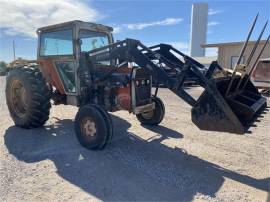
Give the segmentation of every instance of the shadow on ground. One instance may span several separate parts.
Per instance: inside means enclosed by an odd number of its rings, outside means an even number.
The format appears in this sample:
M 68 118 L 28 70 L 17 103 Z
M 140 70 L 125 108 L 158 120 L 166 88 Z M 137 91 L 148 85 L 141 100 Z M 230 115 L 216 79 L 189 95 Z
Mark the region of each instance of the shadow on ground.
M 173 200 L 190 201 L 198 193 L 214 197 L 216 192 L 220 189 L 224 181 L 224 177 L 228 178 L 258 189 L 268 191 L 269 178 L 263 179 L 257 179 L 228 170 L 194 156 L 190 155 L 185 151 L 179 148 L 171 148 L 161 143 L 164 139 L 171 138 L 182 138 L 184 135 L 163 126 L 154 127 L 148 127 L 148 129 L 158 133 L 157 137 L 146 141 L 128 131 L 130 124 L 126 121 L 116 116 L 112 115 L 114 126 L 114 138 L 112 144 L 103 151 L 88 151 L 80 146 L 75 137 L 72 120 L 59 120 L 53 125 L 38 129 L 28 130 L 12 127 L 7 129 L 4 137 L 6 146 L 11 154 L 13 154 L 17 159 L 28 163 L 41 161 L 47 159 L 52 160 L 57 168 L 57 172 L 62 178 L 89 193 L 102 200 Z

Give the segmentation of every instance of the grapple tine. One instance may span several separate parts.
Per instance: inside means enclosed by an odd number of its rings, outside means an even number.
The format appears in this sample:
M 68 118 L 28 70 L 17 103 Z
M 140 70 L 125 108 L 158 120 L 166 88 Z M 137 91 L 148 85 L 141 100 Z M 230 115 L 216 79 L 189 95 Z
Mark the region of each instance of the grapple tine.
M 267 20 L 258 38 L 251 52 L 247 61 L 246 66 L 250 66 L 249 65 L 251 61 L 258 46 L 262 36 L 267 26 L 268 22 L 268 20 Z
M 267 20 L 257 40 L 253 47 L 253 48 L 251 52 L 245 65 L 245 69 L 246 68 L 250 65 L 250 61 L 251 62 L 255 52 L 258 46 L 262 36 L 265 30 L 268 23 L 268 20 Z M 241 85 L 246 73 L 244 72 L 246 71 L 244 71 L 241 76 L 241 78 L 238 83 L 235 91 L 237 92 L 239 89 L 240 85 Z
M 249 32 L 246 40 L 240 52 L 240 54 L 238 58 L 237 62 L 234 67 L 233 72 L 228 85 L 226 92 L 226 95 L 227 97 L 230 92 L 231 87 L 233 83 L 235 75 L 236 75 L 237 67 L 238 67 L 240 63 L 246 48 L 248 44 L 249 40 L 254 28 L 257 21 L 257 20 L 259 13 L 258 13 L 255 18 Z
M 254 70 L 260 58 L 260 57 L 262 54 L 270 38 L 270 35 L 269 35 L 264 44 L 261 50 L 254 63 L 252 67 L 249 71 L 248 76 L 245 81 L 244 85 L 243 85 L 242 89 L 245 89 L 246 86 L 252 74 L 252 73 Z

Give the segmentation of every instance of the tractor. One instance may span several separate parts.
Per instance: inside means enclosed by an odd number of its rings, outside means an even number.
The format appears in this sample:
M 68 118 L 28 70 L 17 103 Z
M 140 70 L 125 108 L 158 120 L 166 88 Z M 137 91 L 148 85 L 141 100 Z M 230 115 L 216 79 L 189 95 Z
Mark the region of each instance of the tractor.
M 114 42 L 111 27 L 78 20 L 44 27 L 37 29 L 38 39 L 38 47 L 36 64 L 19 65 L 11 70 L 8 74 L 6 84 L 6 100 L 10 114 L 16 126 L 29 129 L 43 126 L 49 118 L 51 103 L 77 106 L 79 109 L 76 115 L 74 123 L 75 133 L 81 145 L 92 150 L 101 150 L 111 141 L 113 134 L 113 127 L 109 112 L 114 112 L 120 110 L 126 110 L 135 115 L 141 124 L 154 125 L 160 124 L 164 117 L 165 107 L 161 99 L 157 97 L 159 86 L 165 86 L 186 102 L 192 106 L 192 121 L 202 130 L 220 131 L 235 133 L 244 133 L 255 116 L 262 109 L 266 106 L 266 99 L 259 93 L 250 80 L 249 73 L 240 73 L 226 74 L 215 60 L 208 69 L 198 62 L 167 44 L 161 44 L 150 47 L 143 45 L 139 40 L 129 39 Z M 196 100 L 185 91 L 182 84 L 192 77 L 196 77 L 198 84 L 205 89 L 201 96 Z M 216 71 L 223 72 L 222 76 L 214 77 Z M 239 71 L 239 66 L 235 66 L 235 72 Z

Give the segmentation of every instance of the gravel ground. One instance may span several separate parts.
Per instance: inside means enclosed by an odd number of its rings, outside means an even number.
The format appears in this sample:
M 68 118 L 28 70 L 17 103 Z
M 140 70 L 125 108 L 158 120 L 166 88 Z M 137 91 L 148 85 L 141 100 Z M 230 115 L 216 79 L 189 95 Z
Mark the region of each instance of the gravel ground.
M 73 122 L 77 109 L 70 106 L 54 106 L 51 110 L 51 116 L 45 127 L 37 129 L 27 130 L 14 127 L 5 105 L 4 90 L 5 77 L 0 77 L 0 135 L 0 169 L 0 201 L 44 201 L 67 200 L 71 201 L 94 200 L 128 200 L 159 201 L 163 200 L 176 201 L 266 201 L 269 193 L 270 144 L 270 114 L 267 110 L 257 121 L 247 134 L 241 135 L 201 131 L 190 121 L 190 107 L 169 91 L 162 89 L 159 94 L 166 106 L 166 113 L 164 121 L 157 127 L 142 127 L 134 116 L 122 111 L 111 114 L 114 126 L 114 135 L 112 143 L 103 151 L 88 151 L 80 146 L 73 131 Z M 201 91 L 198 87 L 188 90 L 197 96 Z

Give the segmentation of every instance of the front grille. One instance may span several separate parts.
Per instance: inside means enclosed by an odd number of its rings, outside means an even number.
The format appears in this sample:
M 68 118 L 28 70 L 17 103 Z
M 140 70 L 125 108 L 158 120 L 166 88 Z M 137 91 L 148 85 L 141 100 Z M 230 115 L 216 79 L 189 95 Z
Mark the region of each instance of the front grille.
M 135 82 L 136 96 L 136 105 L 138 106 L 145 105 L 150 103 L 151 93 L 151 82 L 150 77 L 145 77 L 143 78 L 136 78 Z

